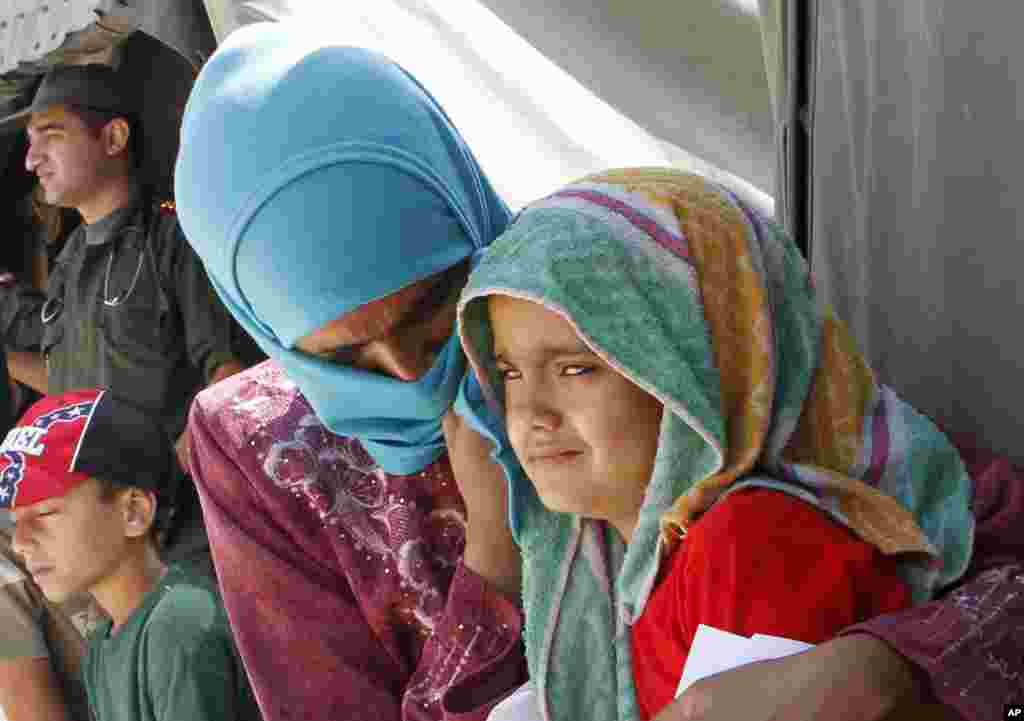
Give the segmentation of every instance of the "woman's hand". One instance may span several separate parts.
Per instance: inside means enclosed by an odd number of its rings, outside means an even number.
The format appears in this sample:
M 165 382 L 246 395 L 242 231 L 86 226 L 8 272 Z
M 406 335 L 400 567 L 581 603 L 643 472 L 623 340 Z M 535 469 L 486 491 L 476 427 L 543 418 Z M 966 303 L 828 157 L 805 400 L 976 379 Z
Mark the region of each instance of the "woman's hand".
M 452 471 L 464 501 L 467 515 L 466 544 L 463 561 L 466 566 L 491 582 L 508 597 L 518 599 L 521 579 L 521 558 L 508 526 L 507 483 L 503 470 L 490 457 L 493 445 L 469 426 L 463 419 L 450 410 L 442 421 Z
M 721 673 L 697 682 L 656 717 L 656 721 L 822 721 L 894 721 L 924 718 L 936 721 L 951 721 L 960 717 L 954 712 L 924 698 L 923 684 L 915 677 L 912 665 L 884 642 L 866 634 L 852 634 L 822 644 L 806 652 L 776 660 L 759 662 Z

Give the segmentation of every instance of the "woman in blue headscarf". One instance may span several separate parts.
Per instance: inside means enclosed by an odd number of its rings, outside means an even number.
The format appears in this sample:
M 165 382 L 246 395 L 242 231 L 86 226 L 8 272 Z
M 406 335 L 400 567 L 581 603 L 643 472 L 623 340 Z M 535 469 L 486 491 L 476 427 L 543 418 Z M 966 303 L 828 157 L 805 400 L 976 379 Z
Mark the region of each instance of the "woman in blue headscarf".
M 185 111 L 175 187 L 180 222 L 226 306 L 273 360 L 198 397 L 191 416 L 192 471 L 199 487 L 223 597 L 264 718 L 317 720 L 478 718 L 524 678 L 518 605 L 519 557 L 506 524 L 504 480 L 485 442 L 449 411 L 465 383 L 466 363 L 453 331 L 457 298 L 476 256 L 508 224 L 509 214 L 448 117 L 426 90 L 399 66 L 374 52 L 322 42 L 289 25 L 263 24 L 239 30 L 211 57 L 198 78 Z

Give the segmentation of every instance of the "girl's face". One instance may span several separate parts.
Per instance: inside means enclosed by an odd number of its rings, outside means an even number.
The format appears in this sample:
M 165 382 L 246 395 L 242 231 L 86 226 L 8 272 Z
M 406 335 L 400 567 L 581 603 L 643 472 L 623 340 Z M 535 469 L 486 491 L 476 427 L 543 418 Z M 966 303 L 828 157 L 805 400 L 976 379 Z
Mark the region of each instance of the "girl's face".
M 609 521 L 629 542 L 651 474 L 659 437 L 662 404 L 605 363 L 582 342 L 570 324 L 559 315 L 535 303 L 502 295 L 488 297 L 498 370 L 503 380 L 509 438 L 519 459 L 547 508 Z

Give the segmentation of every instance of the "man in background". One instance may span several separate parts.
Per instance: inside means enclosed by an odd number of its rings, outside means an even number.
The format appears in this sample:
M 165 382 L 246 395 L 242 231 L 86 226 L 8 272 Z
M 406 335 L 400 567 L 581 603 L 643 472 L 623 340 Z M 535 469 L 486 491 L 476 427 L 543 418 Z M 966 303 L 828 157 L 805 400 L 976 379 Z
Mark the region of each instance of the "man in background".
M 179 229 L 173 204 L 153 198 L 141 178 L 141 139 L 135 95 L 117 71 L 105 65 L 58 66 L 44 77 L 29 109 L 0 121 L 0 132 L 27 129 L 26 170 L 37 177 L 45 204 L 77 210 L 83 222 L 69 237 L 50 271 L 45 293 L 10 274 L 0 275 L 0 329 L 14 378 L 46 395 L 85 387 L 106 387 L 132 399 L 156 417 L 170 442 L 182 437 L 189 405 L 197 391 L 242 369 L 233 349 L 238 330 L 210 286 L 203 267 Z M 46 604 L 4 543 L 4 583 L 0 607 L 0 639 L 20 639 L 6 647 L 0 645 L 0 701 L 11 721 L 62 717 L 42 712 L 63 700 L 70 719 L 75 717 L 80 690 L 73 683 L 82 649 L 82 628 L 74 625 L 76 608 Z M 205 530 L 194 488 L 182 469 L 177 469 L 175 518 L 167 519 L 163 557 L 169 561 L 185 561 L 213 573 Z M 71 643 L 60 642 L 52 626 L 69 632 Z
M 160 419 L 170 439 L 180 439 L 195 392 L 243 368 L 233 352 L 233 321 L 214 294 L 201 264 L 179 229 L 173 205 L 150 197 L 139 176 L 138 109 L 121 75 L 110 66 L 94 65 L 56 67 L 45 76 L 29 108 L 0 122 L 0 130 L 27 124 L 29 144 L 24 166 L 37 177 L 47 204 L 78 210 L 83 222 L 70 236 L 50 273 L 45 295 L 11 279 L 0 287 L 6 327 L 0 328 L 9 351 L 41 350 L 41 354 L 21 354 L 10 366 L 11 375 L 46 395 L 84 387 L 105 387 L 132 398 Z M 174 559 L 208 554 L 197 502 L 181 504 L 182 513 L 167 552 Z

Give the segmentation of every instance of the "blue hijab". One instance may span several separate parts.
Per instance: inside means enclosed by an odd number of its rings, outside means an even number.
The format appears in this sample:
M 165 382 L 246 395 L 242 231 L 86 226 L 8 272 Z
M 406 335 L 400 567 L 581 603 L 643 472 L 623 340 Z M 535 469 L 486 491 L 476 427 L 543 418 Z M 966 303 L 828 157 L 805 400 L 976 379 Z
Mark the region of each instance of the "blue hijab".
M 417 473 L 445 450 L 440 420 L 455 399 L 465 375 L 465 360 L 454 332 L 432 369 L 417 382 L 405 382 L 325 361 L 295 350 L 296 340 L 337 317 L 469 258 L 475 258 L 508 224 L 511 213 L 492 188 L 458 131 L 436 101 L 414 78 L 390 60 L 369 50 L 332 44 L 288 23 L 263 23 L 238 30 L 214 53 L 199 75 L 185 109 L 174 187 L 180 223 L 223 301 L 242 326 L 298 385 L 323 423 L 335 433 L 357 437 L 387 473 Z

